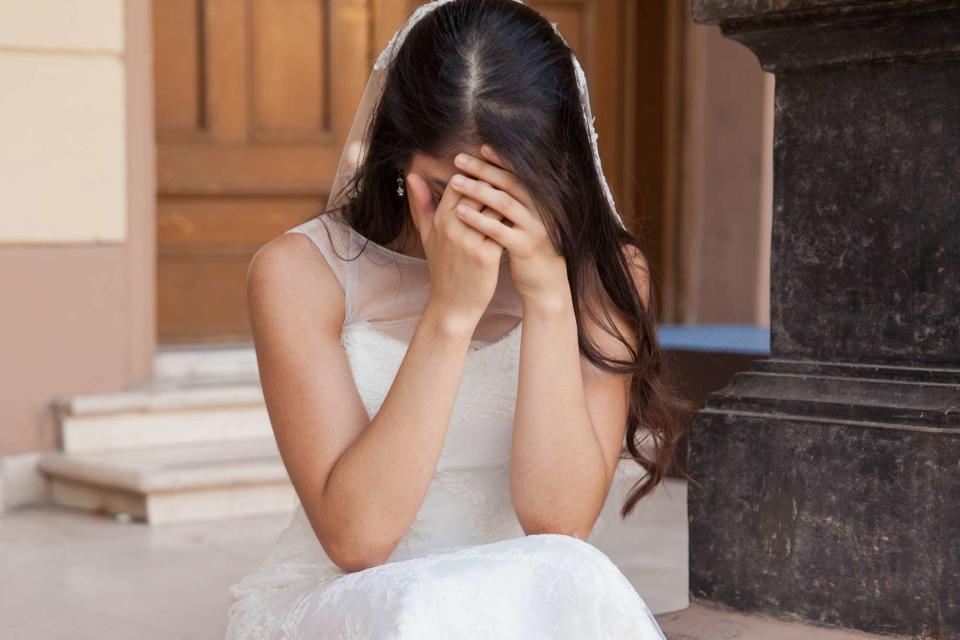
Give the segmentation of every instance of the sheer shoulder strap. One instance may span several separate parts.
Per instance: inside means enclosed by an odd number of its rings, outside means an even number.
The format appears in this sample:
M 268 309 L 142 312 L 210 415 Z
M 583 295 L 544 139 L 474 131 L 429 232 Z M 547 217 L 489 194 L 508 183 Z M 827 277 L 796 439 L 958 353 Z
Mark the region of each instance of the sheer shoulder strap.
M 324 257 L 338 278 L 345 295 L 345 317 L 343 330 L 354 325 L 371 328 L 407 343 L 414 333 L 431 293 L 430 273 L 427 259 L 399 253 L 367 238 L 353 228 L 335 210 L 316 217 L 288 230 L 308 236 Z M 522 312 L 519 296 L 512 282 L 507 261 L 508 254 L 504 251 L 497 288 L 486 312 L 477 327 L 474 337 L 477 342 L 493 342 L 515 327 Z
M 287 230 L 283 233 L 299 233 L 307 236 L 322 254 L 334 273 L 343 290 L 345 299 L 345 325 L 351 321 L 356 301 L 356 279 L 354 273 L 355 260 L 350 259 L 355 257 L 351 252 L 351 227 L 330 214 L 322 214 Z

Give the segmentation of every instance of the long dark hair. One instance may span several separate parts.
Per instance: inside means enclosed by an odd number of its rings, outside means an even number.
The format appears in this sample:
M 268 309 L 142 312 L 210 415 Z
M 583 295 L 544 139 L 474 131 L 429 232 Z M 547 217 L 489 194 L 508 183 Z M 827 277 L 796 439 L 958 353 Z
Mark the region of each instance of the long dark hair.
M 351 227 L 374 243 L 386 246 L 415 232 L 406 198 L 396 198 L 396 177 L 416 153 L 446 158 L 459 148 L 490 143 L 511 165 L 544 216 L 544 224 L 558 252 L 565 256 L 578 326 L 580 352 L 596 366 L 606 371 L 632 374 L 625 452 L 648 472 L 629 494 L 621 510 L 622 518 L 674 468 L 685 425 L 680 414 L 693 408 L 667 381 L 666 361 L 655 334 L 656 297 L 651 276 L 647 309 L 634 282 L 625 246 L 630 244 L 646 259 L 648 252 L 644 244 L 615 220 L 596 171 L 570 49 L 544 16 L 516 0 L 453 0 L 431 11 L 411 28 L 387 71 L 383 94 L 368 124 L 366 153 L 343 192 L 347 197 L 339 211 Z M 590 318 L 617 338 L 629 349 L 631 360 L 608 358 L 590 341 L 584 330 L 581 306 L 599 287 L 634 329 L 638 344 L 633 348 L 606 315 L 586 306 Z M 641 426 L 654 445 L 646 453 L 637 440 Z

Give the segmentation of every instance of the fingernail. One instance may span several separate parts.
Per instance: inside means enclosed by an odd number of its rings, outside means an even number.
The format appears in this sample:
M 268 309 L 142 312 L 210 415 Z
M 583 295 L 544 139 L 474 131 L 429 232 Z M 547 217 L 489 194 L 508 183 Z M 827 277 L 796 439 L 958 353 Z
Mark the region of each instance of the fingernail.
M 455 162 L 459 165 L 466 165 L 468 161 L 468 156 L 467 158 L 466 154 L 460 153 L 455 158 Z
M 453 184 L 457 186 L 463 186 L 463 185 L 465 181 L 464 177 L 458 174 L 458 175 L 453 176 L 452 181 Z

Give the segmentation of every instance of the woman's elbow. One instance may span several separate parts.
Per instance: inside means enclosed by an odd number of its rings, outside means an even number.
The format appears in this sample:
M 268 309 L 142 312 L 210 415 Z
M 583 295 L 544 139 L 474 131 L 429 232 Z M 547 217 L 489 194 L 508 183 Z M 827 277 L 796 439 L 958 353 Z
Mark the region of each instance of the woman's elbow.
M 318 539 L 330 560 L 345 572 L 355 572 L 383 564 L 389 557 L 393 547 L 386 545 L 380 540 L 372 539 L 368 536 L 360 536 L 341 531 L 340 535 L 317 535 Z

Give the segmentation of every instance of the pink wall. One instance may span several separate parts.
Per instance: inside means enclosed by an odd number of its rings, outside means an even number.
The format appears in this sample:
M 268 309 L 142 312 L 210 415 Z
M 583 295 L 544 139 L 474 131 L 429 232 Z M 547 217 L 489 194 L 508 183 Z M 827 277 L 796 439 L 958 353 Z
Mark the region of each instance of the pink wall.
M 45 450 L 56 447 L 58 434 L 50 402 L 57 396 L 119 390 L 150 376 L 155 345 L 155 186 L 152 99 L 150 1 L 142 0 L 125 1 L 125 65 L 127 141 L 127 240 L 122 244 L 0 244 L 0 443 L 0 455 Z
M 683 168 L 681 180 L 680 296 L 678 321 L 694 323 L 735 322 L 767 324 L 769 316 L 768 279 L 771 205 L 772 157 L 770 152 L 769 125 L 772 121 L 771 76 L 762 72 L 755 56 L 746 47 L 722 37 L 717 27 L 690 26 L 686 52 L 687 83 L 683 138 Z

